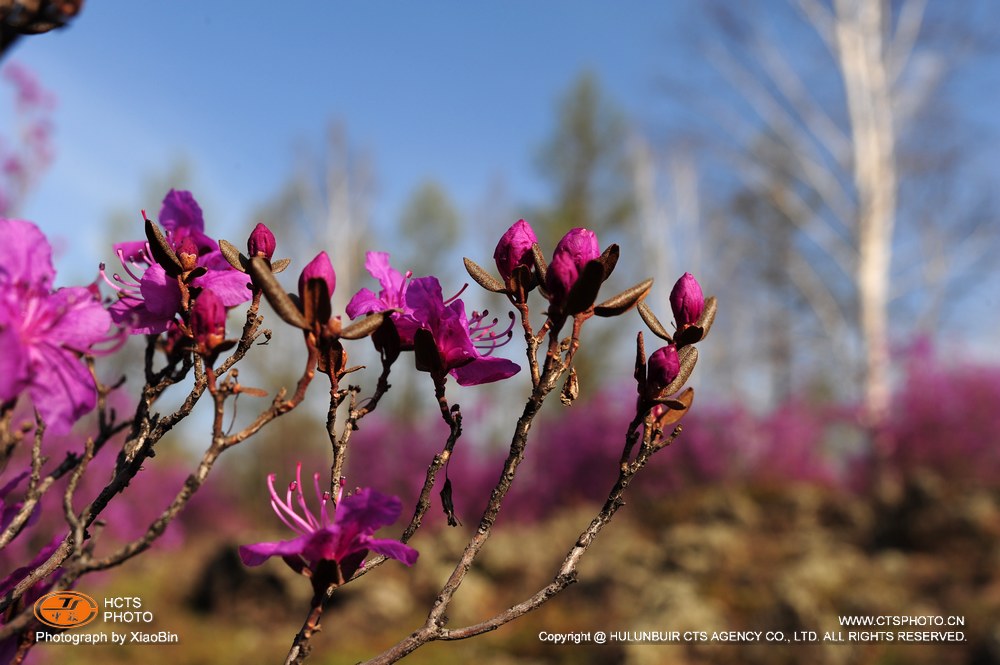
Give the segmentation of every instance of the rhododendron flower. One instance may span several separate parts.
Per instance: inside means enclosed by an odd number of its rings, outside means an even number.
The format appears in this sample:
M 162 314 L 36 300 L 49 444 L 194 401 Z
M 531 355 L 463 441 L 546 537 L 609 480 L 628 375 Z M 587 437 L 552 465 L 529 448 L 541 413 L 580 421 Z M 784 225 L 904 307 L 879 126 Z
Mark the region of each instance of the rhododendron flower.
M 417 362 L 419 369 L 442 375 L 449 372 L 462 386 L 476 385 L 505 379 L 517 373 L 521 368 L 510 360 L 490 356 L 493 350 L 510 339 L 513 316 L 507 330 L 497 333 L 491 330 L 499 321 L 485 322 L 486 312 L 479 314 L 474 312 L 471 322 L 466 316 L 463 302 L 456 297 L 444 302 L 440 285 L 436 277 L 423 277 L 411 281 L 406 293 L 406 301 L 412 312 L 411 317 L 419 324 L 420 328 L 429 332 L 436 350 L 437 358 L 432 360 L 421 356 L 419 348 Z
M 494 253 L 494 257 L 499 272 L 504 282 L 509 281 L 516 267 L 523 266 L 530 268 L 534 266 L 532 246 L 538 242 L 537 238 L 531 226 L 523 219 L 512 225 L 499 241 Z
M 569 294 L 587 263 L 600 257 L 600 251 L 595 232 L 582 228 L 574 228 L 560 240 L 555 249 L 547 271 L 545 287 L 551 298 L 552 303 L 557 307 L 561 307 L 566 301 Z
M 189 327 L 194 339 L 195 346 L 199 353 L 205 356 L 211 356 L 225 341 L 226 308 L 212 289 L 205 289 L 198 296 L 192 308 L 189 319 Z
M 274 235 L 267 226 L 259 222 L 249 236 L 247 245 L 249 257 L 260 256 L 268 260 L 272 259 L 276 246 L 276 240 Z
M 177 277 L 171 276 L 165 268 L 156 261 L 147 241 L 133 241 L 115 244 L 115 250 L 127 276 L 116 274 L 109 280 L 105 274 L 105 281 L 117 291 L 119 299 L 109 308 L 114 322 L 128 326 L 131 334 L 158 334 L 167 330 L 181 312 L 183 299 Z M 159 215 L 159 221 L 166 231 L 167 242 L 183 261 L 183 254 L 193 256 L 194 264 L 187 269 L 204 269 L 204 273 L 193 278 L 189 285 L 198 288 L 211 288 L 226 307 L 233 307 L 250 299 L 251 295 L 245 274 L 233 268 L 223 256 L 216 242 L 205 234 L 202 212 L 191 192 L 172 190 L 165 196 Z
M 683 276 L 676 282 L 671 292 L 669 299 L 678 331 L 698 321 L 704 310 L 704 297 L 700 285 L 691 273 L 685 272 Z
M 275 474 L 267 476 L 272 507 L 283 523 L 297 533 L 297 537 L 291 540 L 244 545 L 239 548 L 239 555 L 246 566 L 257 566 L 273 556 L 279 556 L 297 572 L 315 573 L 322 562 L 334 562 L 339 568 L 342 579 L 333 581 L 347 581 L 362 564 L 369 550 L 398 560 L 409 566 L 416 562 L 418 555 L 416 550 L 396 540 L 372 538 L 375 531 L 396 521 L 401 513 L 402 503 L 397 497 L 384 495 L 370 488 L 362 489 L 345 498 L 340 497 L 343 489 L 339 489 L 335 509 L 331 512 L 327 507 L 332 495 L 320 488 L 320 473 L 314 473 L 313 482 L 321 508 L 318 516 L 307 507 L 301 479 L 301 464 L 297 464 L 296 479 L 289 484 L 283 501 L 274 488 Z
M 677 350 L 674 345 L 668 345 L 659 349 L 650 356 L 647 365 L 647 387 L 648 393 L 651 398 L 659 397 L 663 390 L 678 376 L 680 369 L 680 362 Z
M 414 334 L 421 325 L 412 318 L 412 309 L 406 303 L 407 285 L 412 273 L 408 271 L 405 275 L 394 269 L 389 262 L 389 254 L 385 252 L 367 252 L 365 266 L 370 275 L 378 281 L 382 288 L 377 296 L 371 289 L 363 288 L 354 295 L 345 310 L 347 314 L 352 320 L 365 315 L 396 309 L 401 310 L 391 316 L 400 338 L 400 349 L 405 350 L 413 350 Z
M 93 378 L 80 355 L 94 352 L 93 345 L 107 341 L 112 319 L 87 287 L 68 287 L 50 291 L 55 274 L 51 261 L 51 247 L 42 232 L 30 222 L 0 218 L 0 324 L 0 403 L 13 401 L 25 389 L 50 430 L 56 433 L 67 433 L 79 418 L 96 406 L 97 393 Z

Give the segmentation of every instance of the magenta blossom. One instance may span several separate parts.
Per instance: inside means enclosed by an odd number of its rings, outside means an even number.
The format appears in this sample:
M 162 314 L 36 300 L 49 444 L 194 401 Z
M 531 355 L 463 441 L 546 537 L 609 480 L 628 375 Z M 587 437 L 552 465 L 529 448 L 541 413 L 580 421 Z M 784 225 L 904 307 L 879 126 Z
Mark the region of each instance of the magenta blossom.
M 118 299 L 109 309 L 114 322 L 128 326 L 131 334 L 159 334 L 169 329 L 182 309 L 182 294 L 177 277 L 172 276 L 156 261 L 146 241 L 133 241 L 115 244 L 115 251 L 126 273 L 125 277 L 115 274 L 111 280 L 105 274 L 105 281 L 117 291 Z M 172 190 L 165 196 L 159 215 L 160 223 L 166 231 L 167 242 L 183 262 L 188 255 L 193 262 L 191 268 L 203 269 L 204 273 L 192 279 L 190 285 L 197 288 L 209 288 L 215 292 L 225 307 L 233 307 L 250 299 L 251 293 L 247 286 L 248 279 L 242 272 L 235 270 L 223 256 L 216 242 L 204 233 L 204 221 L 201 209 L 190 192 Z
M 352 320 L 365 315 L 396 309 L 401 310 L 391 315 L 400 339 L 400 349 L 412 351 L 415 331 L 421 326 L 412 317 L 412 309 L 406 303 L 407 286 L 412 274 L 409 270 L 404 276 L 389 264 L 389 254 L 385 252 L 367 252 L 365 266 L 370 275 L 378 281 L 382 287 L 377 296 L 371 289 L 363 288 L 356 293 L 348 304 L 345 311 Z
M 704 298 L 702 290 L 698 282 L 690 272 L 686 272 L 674 285 L 669 298 L 677 329 L 681 330 L 687 326 L 697 323 L 704 310 Z
M 521 265 L 531 269 L 534 265 L 532 246 L 538 242 L 536 235 L 529 223 L 522 219 L 511 226 L 500 239 L 494 253 L 494 258 L 499 272 L 505 283 L 509 281 L 515 269 Z
M 268 260 L 272 259 L 276 246 L 276 240 L 274 235 L 267 226 L 262 223 L 258 223 L 252 232 L 248 239 L 248 254 L 250 257 L 261 256 Z
M 547 271 L 545 287 L 551 298 L 552 303 L 557 307 L 564 305 L 569 294 L 587 263 L 600 257 L 600 250 L 596 235 L 593 231 L 582 228 L 573 228 L 557 244 Z
M 480 314 L 474 312 L 471 321 L 466 317 L 463 301 L 454 297 L 445 303 L 439 281 L 434 277 L 425 277 L 411 280 L 406 295 L 406 303 L 413 313 L 409 316 L 431 335 L 437 354 L 436 360 L 423 359 L 418 348 L 417 368 L 442 376 L 448 372 L 462 385 L 476 385 L 505 379 L 517 373 L 521 368 L 510 360 L 490 356 L 493 350 L 509 340 L 513 319 L 507 330 L 497 333 L 491 330 L 499 321 L 486 322 L 487 311 Z
M 670 385 L 678 375 L 680 371 L 680 361 L 676 347 L 672 344 L 660 348 L 649 357 L 647 368 L 647 389 L 649 397 L 654 399 L 660 397 L 664 389 Z
M 22 391 L 27 391 L 46 424 L 55 433 L 67 433 L 79 418 L 96 407 L 97 394 L 94 380 L 80 355 L 94 352 L 94 345 L 107 341 L 112 319 L 87 287 L 67 287 L 52 291 L 51 287 L 55 274 L 51 261 L 51 247 L 42 232 L 30 222 L 0 218 L 0 287 L 0 403 L 14 401 Z
M 246 566 L 258 566 L 272 556 L 279 556 L 297 572 L 315 574 L 322 562 L 334 562 L 339 568 L 342 579 L 333 581 L 347 581 L 362 564 L 369 550 L 399 560 L 409 566 L 416 562 L 418 555 L 416 550 L 396 540 L 372 538 L 375 531 L 396 521 L 403 505 L 397 497 L 384 495 L 370 488 L 362 489 L 345 498 L 341 498 L 342 488 L 338 490 L 336 506 L 332 514 L 326 509 L 332 495 L 320 488 L 320 473 L 315 473 L 313 477 L 315 490 L 320 503 L 320 512 L 317 517 L 307 506 L 301 482 L 301 463 L 297 465 L 296 480 L 289 484 L 284 500 L 280 498 L 274 487 L 276 477 L 273 473 L 267 477 L 272 507 L 283 523 L 297 533 L 297 537 L 292 540 L 251 544 L 239 547 L 240 557 Z

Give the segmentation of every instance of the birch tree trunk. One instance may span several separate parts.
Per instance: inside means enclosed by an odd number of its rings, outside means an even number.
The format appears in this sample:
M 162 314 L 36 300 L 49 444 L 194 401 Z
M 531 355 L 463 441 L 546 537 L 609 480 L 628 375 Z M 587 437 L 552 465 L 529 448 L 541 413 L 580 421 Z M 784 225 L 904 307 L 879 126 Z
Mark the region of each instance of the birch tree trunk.
M 889 340 L 888 317 L 893 231 L 896 213 L 898 182 L 895 153 L 895 136 L 890 78 L 887 69 L 885 44 L 886 22 L 883 3 L 876 0 L 836 0 L 834 32 L 839 66 L 843 78 L 850 126 L 854 181 L 858 205 L 856 234 L 857 252 L 856 277 L 858 318 L 862 342 L 864 346 L 863 389 L 866 424 L 875 427 L 884 419 L 889 405 Z

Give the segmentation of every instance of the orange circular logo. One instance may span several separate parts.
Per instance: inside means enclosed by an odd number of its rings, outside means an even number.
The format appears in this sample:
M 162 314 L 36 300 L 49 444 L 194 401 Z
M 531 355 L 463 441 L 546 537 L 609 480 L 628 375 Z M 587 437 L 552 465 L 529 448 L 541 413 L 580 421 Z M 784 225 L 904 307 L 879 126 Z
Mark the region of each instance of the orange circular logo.
M 47 594 L 38 599 L 34 605 L 34 615 L 40 622 L 53 628 L 64 629 L 80 627 L 89 623 L 97 617 L 99 609 L 97 602 L 87 594 L 74 591 L 62 591 Z

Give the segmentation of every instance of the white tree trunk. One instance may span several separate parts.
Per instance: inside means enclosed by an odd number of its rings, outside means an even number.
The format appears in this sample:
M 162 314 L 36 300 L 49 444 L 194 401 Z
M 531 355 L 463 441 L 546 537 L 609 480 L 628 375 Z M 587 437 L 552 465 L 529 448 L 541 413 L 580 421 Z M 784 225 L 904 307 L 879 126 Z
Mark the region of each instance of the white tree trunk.
M 884 41 L 886 29 L 883 3 L 876 0 L 835 0 L 835 34 L 838 62 L 844 81 L 852 137 L 853 175 L 858 199 L 856 287 L 860 332 L 864 347 L 863 394 L 867 424 L 876 425 L 884 419 L 890 400 L 888 311 L 893 232 L 897 201 L 898 179 L 895 156 L 895 134 L 891 88 Z

